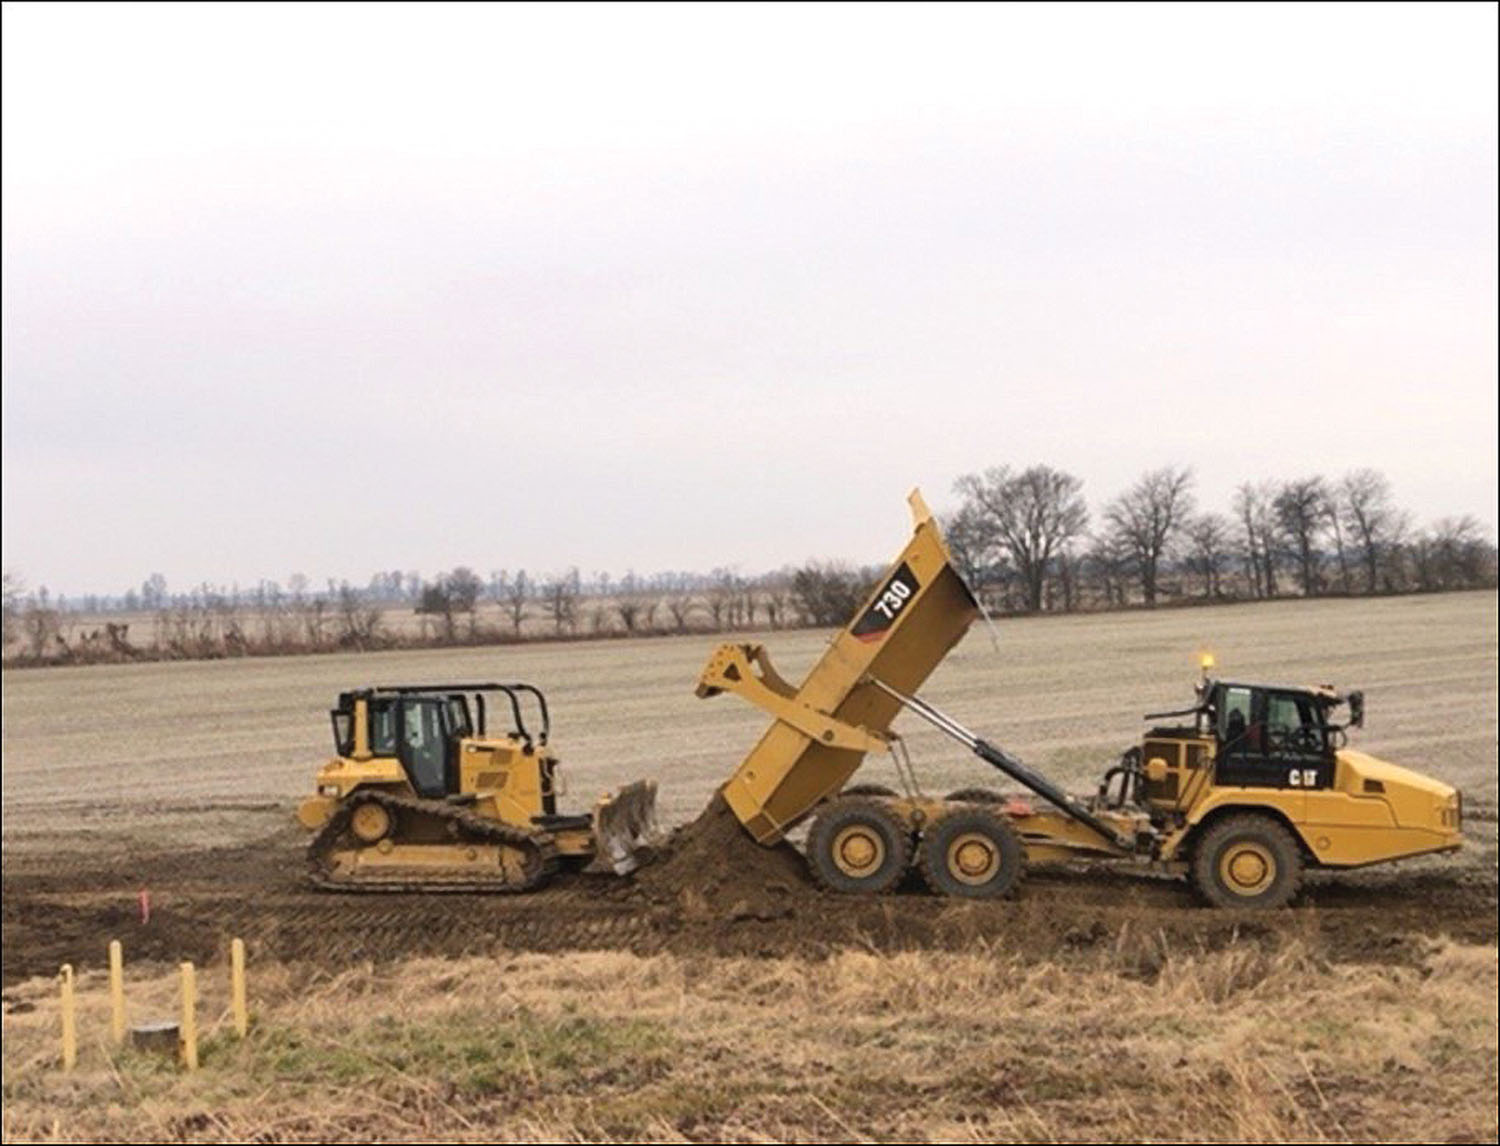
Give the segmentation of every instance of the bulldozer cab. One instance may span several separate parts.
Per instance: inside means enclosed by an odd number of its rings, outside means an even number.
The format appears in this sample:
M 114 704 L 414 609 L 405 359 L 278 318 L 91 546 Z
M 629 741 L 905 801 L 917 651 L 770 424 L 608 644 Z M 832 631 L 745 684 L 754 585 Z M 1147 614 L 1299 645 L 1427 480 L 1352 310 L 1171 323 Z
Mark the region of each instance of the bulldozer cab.
M 1330 709 L 1341 700 L 1329 691 L 1214 682 L 1207 690 L 1207 705 L 1216 743 L 1215 784 L 1221 786 L 1319 789 L 1333 787 L 1335 773 L 1335 751 L 1343 729 L 1328 720 Z
M 467 741 L 488 739 L 490 716 L 496 710 L 509 713 L 513 725 L 503 738 L 516 744 L 524 755 L 533 755 L 538 747 L 545 747 L 550 731 L 550 719 L 544 695 L 532 685 L 487 683 L 483 684 L 375 688 L 343 693 L 331 713 L 336 751 L 340 757 L 359 760 L 381 757 L 397 757 L 412 789 L 423 798 L 440 798 L 462 792 L 460 759 Z M 538 724 L 528 726 L 521 698 L 531 701 Z

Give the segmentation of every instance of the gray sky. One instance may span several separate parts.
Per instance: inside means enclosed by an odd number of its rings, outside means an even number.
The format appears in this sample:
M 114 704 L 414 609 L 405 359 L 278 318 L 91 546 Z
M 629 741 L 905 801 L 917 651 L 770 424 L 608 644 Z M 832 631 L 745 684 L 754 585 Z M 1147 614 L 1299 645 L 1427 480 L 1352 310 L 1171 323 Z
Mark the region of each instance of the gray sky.
M 904 491 L 918 484 L 942 507 L 957 475 L 994 464 L 1043 461 L 1078 473 L 1096 510 L 1147 467 L 1192 464 L 1202 505 L 1225 510 L 1239 481 L 1378 466 L 1420 521 L 1469 512 L 1494 533 L 1497 495 L 1496 6 L 1082 7 L 102 7 L 6 4 L 3 33 L 3 564 L 53 592 L 119 591 L 160 570 L 173 585 L 448 568 L 764 570 L 817 555 L 883 561 L 905 533 Z

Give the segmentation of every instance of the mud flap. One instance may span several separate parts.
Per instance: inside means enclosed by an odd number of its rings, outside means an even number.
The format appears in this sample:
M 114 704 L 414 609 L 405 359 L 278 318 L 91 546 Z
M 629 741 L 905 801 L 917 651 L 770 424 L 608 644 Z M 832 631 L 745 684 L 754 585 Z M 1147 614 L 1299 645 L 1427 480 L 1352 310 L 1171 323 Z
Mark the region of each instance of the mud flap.
M 618 792 L 601 797 L 592 812 L 595 857 L 588 870 L 610 871 L 618 875 L 628 874 L 639 866 L 639 851 L 653 845 L 659 836 L 656 814 L 657 782 L 648 780 L 633 782 L 622 787 Z

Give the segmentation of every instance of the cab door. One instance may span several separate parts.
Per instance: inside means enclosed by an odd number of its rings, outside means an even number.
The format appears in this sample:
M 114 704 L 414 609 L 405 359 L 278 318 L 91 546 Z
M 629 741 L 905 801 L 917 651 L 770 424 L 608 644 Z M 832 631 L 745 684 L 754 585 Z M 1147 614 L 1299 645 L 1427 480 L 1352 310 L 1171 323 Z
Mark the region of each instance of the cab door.
M 398 704 L 396 725 L 398 757 L 414 790 L 423 798 L 441 798 L 452 791 L 449 763 L 451 757 L 444 699 L 429 697 L 402 697 Z
M 1223 786 L 1256 786 L 1262 784 L 1267 773 L 1264 728 L 1264 699 L 1259 690 L 1237 686 L 1223 686 L 1216 701 L 1217 717 L 1216 733 L 1217 743 L 1214 783 Z

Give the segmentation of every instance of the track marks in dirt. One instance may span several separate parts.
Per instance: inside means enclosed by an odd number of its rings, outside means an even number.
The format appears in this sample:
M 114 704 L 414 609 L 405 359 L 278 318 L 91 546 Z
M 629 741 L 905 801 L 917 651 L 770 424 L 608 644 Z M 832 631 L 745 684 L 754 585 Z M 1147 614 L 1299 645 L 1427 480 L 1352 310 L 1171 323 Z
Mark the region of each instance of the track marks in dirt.
M 629 880 L 567 873 L 546 889 L 523 896 L 350 895 L 316 891 L 303 885 L 302 837 L 283 830 L 255 845 L 196 850 L 72 853 L 7 862 L 3 885 L 4 983 L 55 972 L 60 962 L 97 966 L 108 938 L 121 938 L 133 960 L 215 959 L 234 935 L 245 938 L 256 957 L 333 966 L 425 955 L 483 954 L 496 950 L 622 949 L 690 954 L 822 956 L 846 947 L 883 950 L 988 948 L 1058 959 L 1105 945 L 1131 952 L 1141 974 L 1150 976 L 1168 954 L 1216 950 L 1232 944 L 1276 945 L 1295 940 L 1334 961 L 1417 963 L 1426 939 L 1445 935 L 1477 943 L 1496 943 L 1496 872 L 1479 857 L 1313 878 L 1292 909 L 1266 914 L 1231 914 L 1201 907 L 1183 883 L 1113 871 L 1035 870 L 1017 897 L 994 903 L 940 899 L 913 888 L 871 899 L 830 895 L 812 886 L 796 853 L 763 851 L 744 837 L 745 855 L 726 852 L 717 866 L 679 845 Z M 143 885 L 152 891 L 151 922 L 141 923 L 137 895 Z

